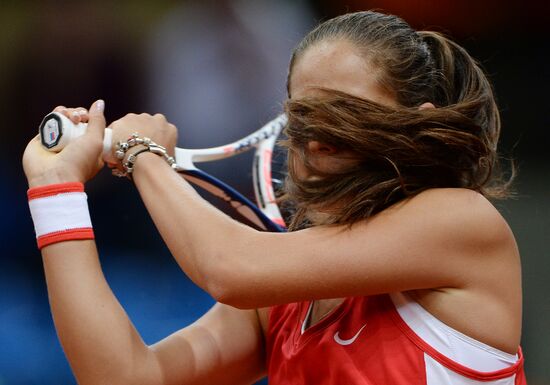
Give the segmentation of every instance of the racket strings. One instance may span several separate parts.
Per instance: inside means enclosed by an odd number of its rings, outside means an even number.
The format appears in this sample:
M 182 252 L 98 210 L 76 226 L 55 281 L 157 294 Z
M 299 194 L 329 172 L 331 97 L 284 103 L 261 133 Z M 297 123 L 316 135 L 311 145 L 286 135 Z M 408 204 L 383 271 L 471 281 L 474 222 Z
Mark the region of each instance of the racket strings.
M 285 184 L 288 177 L 288 148 L 282 144 L 286 139 L 283 134 L 280 134 L 278 139 L 273 149 L 273 152 L 271 164 L 271 174 L 273 188 L 276 200 L 283 219 L 286 224 L 289 224 L 296 211 L 295 205 L 288 201 L 284 200 L 285 190 Z
M 276 197 L 278 197 L 284 193 L 284 184 L 288 174 L 287 153 L 287 149 L 283 146 L 279 144 L 282 138 L 279 138 L 273 149 L 271 164 L 271 178 Z

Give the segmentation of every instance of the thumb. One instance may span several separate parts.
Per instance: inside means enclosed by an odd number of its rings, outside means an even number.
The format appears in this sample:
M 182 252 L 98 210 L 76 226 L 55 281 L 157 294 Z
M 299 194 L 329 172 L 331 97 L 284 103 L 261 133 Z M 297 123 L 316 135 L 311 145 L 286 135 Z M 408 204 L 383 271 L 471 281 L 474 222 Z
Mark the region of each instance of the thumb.
M 92 136 L 96 136 L 100 138 L 103 138 L 106 125 L 104 114 L 104 110 L 105 104 L 103 100 L 100 99 L 93 103 L 89 110 L 89 116 L 88 127 L 85 134 Z

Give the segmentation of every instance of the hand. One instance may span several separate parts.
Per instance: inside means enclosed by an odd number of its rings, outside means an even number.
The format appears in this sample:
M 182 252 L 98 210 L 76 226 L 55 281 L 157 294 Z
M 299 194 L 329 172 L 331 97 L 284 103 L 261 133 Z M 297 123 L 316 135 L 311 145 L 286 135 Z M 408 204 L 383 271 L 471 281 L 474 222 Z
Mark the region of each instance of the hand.
M 162 114 L 157 114 L 153 116 L 145 113 L 139 115 L 131 113 L 116 121 L 110 125 L 113 131 L 112 143 L 113 143 L 111 156 L 107 161 L 111 167 L 121 162 L 113 155 L 116 150 L 116 143 L 120 141 L 127 141 L 132 134 L 137 133 L 140 138 L 147 137 L 157 144 L 164 147 L 170 155 L 174 156 L 174 151 L 177 141 L 177 128 L 172 124 L 170 124 Z
M 101 100 L 97 100 L 90 108 L 89 112 L 83 108 L 69 109 L 62 106 L 57 107 L 55 111 L 63 113 L 75 123 L 84 122 L 89 123 L 85 134 L 71 142 L 60 153 L 54 153 L 44 149 L 38 136 L 32 139 L 27 146 L 23 156 L 23 167 L 30 187 L 67 182 L 85 182 L 93 177 L 103 166 L 102 156 L 105 119 L 103 113 L 105 103 Z

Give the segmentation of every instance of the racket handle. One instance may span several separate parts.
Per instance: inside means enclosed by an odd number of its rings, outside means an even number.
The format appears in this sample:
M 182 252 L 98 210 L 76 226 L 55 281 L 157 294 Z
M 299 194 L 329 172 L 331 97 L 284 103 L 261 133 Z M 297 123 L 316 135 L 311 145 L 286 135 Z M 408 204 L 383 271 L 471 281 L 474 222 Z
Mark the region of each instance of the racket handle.
M 82 123 L 74 124 L 69 118 L 62 114 L 57 112 L 52 112 L 44 117 L 39 127 L 39 133 L 43 147 L 49 151 L 56 152 L 60 151 L 69 143 L 78 137 L 82 136 L 85 132 L 87 127 L 87 123 Z M 105 159 L 111 153 L 112 139 L 112 130 L 106 127 L 105 132 L 103 146 L 103 155 Z

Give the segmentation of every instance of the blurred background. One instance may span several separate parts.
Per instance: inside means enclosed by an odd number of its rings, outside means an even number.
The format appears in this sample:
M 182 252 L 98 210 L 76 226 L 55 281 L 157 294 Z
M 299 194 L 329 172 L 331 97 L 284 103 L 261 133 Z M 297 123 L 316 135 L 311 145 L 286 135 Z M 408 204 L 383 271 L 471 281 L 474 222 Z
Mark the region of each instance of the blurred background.
M 245 0 L 155 1 L 2 1 L 0 5 L 0 71 L 1 161 L 7 165 L 0 182 L 0 384 L 75 384 L 74 379 L 58 342 L 49 311 L 42 267 L 27 206 L 26 183 L 20 161 L 25 145 L 34 134 L 43 116 L 57 105 L 88 106 L 99 97 L 105 99 L 108 122 L 131 112 L 164 113 L 180 130 L 180 144 L 189 147 L 209 147 L 231 141 L 258 127 L 279 111 L 284 100 L 287 65 L 292 47 L 319 21 L 349 11 L 376 9 L 399 15 L 417 29 L 434 29 L 449 34 L 481 61 L 494 83 L 503 118 L 502 153 L 517 160 L 520 171 L 516 184 L 518 199 L 496 203 L 515 233 L 523 257 L 524 297 L 523 345 L 526 358 L 526 370 L 529 384 L 550 384 L 550 250 L 550 182 L 548 97 L 549 77 L 548 67 L 550 7 L 547 1 L 448 0 L 420 1 L 379 0 L 365 1 Z M 130 181 L 113 179 L 106 170 L 86 186 L 103 267 L 110 284 L 146 342 L 151 344 L 195 320 L 214 303 L 210 297 L 187 280 L 168 253 Z M 208 169 L 251 196 L 249 160 L 245 157 Z

